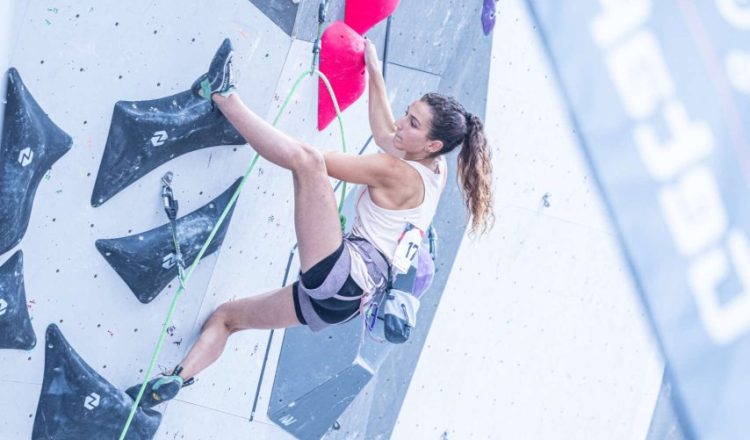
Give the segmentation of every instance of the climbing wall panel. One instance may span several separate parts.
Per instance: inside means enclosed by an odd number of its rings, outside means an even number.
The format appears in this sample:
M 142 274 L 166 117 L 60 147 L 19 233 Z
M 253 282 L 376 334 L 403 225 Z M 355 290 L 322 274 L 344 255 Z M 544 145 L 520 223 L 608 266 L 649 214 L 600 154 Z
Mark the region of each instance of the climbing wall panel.
M 444 72 L 449 64 L 457 61 L 456 49 L 470 50 L 472 46 L 460 46 L 462 34 L 470 27 L 476 27 L 481 11 L 481 2 L 474 1 L 447 0 L 438 2 L 402 1 L 392 18 L 393 31 L 391 35 L 390 54 L 389 60 L 394 63 L 437 74 Z
M 147 305 L 140 304 L 94 246 L 96 239 L 126 236 L 165 224 L 159 180 L 166 171 L 173 171 L 175 192 L 182 216 L 208 203 L 240 176 L 252 157 L 247 146 L 219 146 L 188 154 L 155 169 L 97 209 L 88 204 L 111 120 L 113 106 L 117 100 L 147 100 L 168 96 L 188 89 L 193 80 L 207 69 L 213 53 L 226 35 L 234 39 L 240 86 L 250 106 L 264 114 L 270 104 L 291 40 L 257 9 L 244 0 L 227 3 L 207 16 L 204 6 L 167 2 L 142 1 L 125 5 L 115 2 L 94 5 L 58 4 L 53 6 L 31 1 L 15 7 L 18 26 L 2 65 L 30 71 L 24 78 L 47 114 L 69 130 L 74 146 L 42 179 L 26 235 L 16 248 L 24 250 L 25 284 L 29 311 L 39 339 L 46 324 L 56 323 L 64 327 L 66 339 L 79 342 L 75 347 L 92 369 L 122 389 L 140 380 L 148 363 L 177 283 L 173 281 L 157 299 Z M 20 382 L 34 389 L 16 395 L 28 396 L 12 404 L 19 417 L 5 420 L 0 428 L 1 438 L 30 438 L 34 411 L 43 375 L 44 343 L 29 352 L 0 350 L 3 389 Z M 216 258 L 212 255 L 199 266 L 176 311 L 157 369 L 170 367 L 185 353 Z M 5 414 L 9 401 L 0 402 Z M 3 263 L 13 250 L 0 256 Z

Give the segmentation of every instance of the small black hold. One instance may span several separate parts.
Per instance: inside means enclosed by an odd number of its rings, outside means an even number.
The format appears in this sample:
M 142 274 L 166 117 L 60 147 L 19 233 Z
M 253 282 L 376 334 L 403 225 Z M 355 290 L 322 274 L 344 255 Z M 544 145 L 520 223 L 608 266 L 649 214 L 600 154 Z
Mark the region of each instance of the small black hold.
M 160 82 L 158 82 L 157 85 L 158 88 L 160 86 Z
M 44 64 L 44 60 L 42 60 L 41 59 L 40 64 Z
M 157 34 L 157 32 L 159 31 L 155 30 L 154 29 L 153 34 Z
M 195 42 L 195 38 L 192 38 L 191 42 Z
M 56 268 L 56 273 L 59 273 L 60 271 L 59 267 L 57 270 Z
M 81 72 L 85 71 L 83 70 L 85 69 L 81 67 L 79 70 Z
M 98 276 L 98 274 L 94 274 L 94 278 L 97 278 Z
M 117 22 L 116 21 L 115 26 L 119 26 L 119 22 Z
M 118 79 L 122 79 L 122 77 L 124 76 L 120 75 L 119 74 Z
M 83 124 L 86 125 L 87 123 L 86 119 L 85 121 L 84 119 Z

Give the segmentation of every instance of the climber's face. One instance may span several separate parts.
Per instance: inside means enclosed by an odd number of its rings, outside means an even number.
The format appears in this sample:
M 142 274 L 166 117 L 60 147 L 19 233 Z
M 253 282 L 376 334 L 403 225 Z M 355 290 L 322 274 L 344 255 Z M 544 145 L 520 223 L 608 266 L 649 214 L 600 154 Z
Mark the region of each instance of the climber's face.
M 396 131 L 394 139 L 394 146 L 405 153 L 405 159 L 414 160 L 423 159 L 438 151 L 442 148 L 442 142 L 431 140 L 427 137 L 430 131 L 432 118 L 432 111 L 428 104 L 420 100 L 411 103 L 407 108 L 403 116 L 396 121 Z

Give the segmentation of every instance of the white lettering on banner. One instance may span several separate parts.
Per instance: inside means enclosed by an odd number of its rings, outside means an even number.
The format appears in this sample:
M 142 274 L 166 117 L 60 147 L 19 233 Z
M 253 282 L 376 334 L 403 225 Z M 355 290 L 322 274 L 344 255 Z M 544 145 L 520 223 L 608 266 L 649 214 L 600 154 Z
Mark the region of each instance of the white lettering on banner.
M 725 70 L 730 83 L 736 91 L 750 95 L 750 52 L 733 49 L 725 58 Z M 750 3 L 746 0 L 715 0 L 716 6 L 720 14 L 729 24 L 742 31 L 750 30 Z
M 689 271 L 689 282 L 699 305 L 698 309 L 707 331 L 713 340 L 723 344 L 731 343 L 750 329 L 750 248 L 747 237 L 743 232 L 733 229 L 729 234 L 728 245 L 733 267 L 742 287 L 742 292 L 723 304 L 718 297 L 717 288 L 721 282 L 727 278 L 729 269 L 726 253 L 721 248 L 715 248 L 691 263 Z
M 725 67 L 727 74 L 730 83 L 736 91 L 750 95 L 750 52 L 747 52 L 739 50 L 731 50 L 725 58 Z
M 672 234 L 676 246 L 682 255 L 692 256 L 712 245 L 722 238 L 728 226 L 727 216 L 721 201 L 720 191 L 710 170 L 707 166 L 699 166 L 691 169 L 680 177 L 675 183 L 664 186 L 659 192 L 659 201 L 668 227 Z
M 601 14 L 595 17 L 591 24 L 591 32 L 597 44 L 601 47 L 608 46 L 618 41 L 638 27 L 647 19 L 651 11 L 651 0 L 599 0 L 602 10 Z
M 669 138 L 662 143 L 658 140 L 657 135 L 650 124 L 638 124 L 634 133 L 636 144 L 649 172 L 658 180 L 667 180 L 673 178 L 679 171 L 709 155 L 714 145 L 713 137 L 709 127 L 705 122 L 691 122 L 684 107 L 680 102 L 672 101 L 664 107 L 664 114 L 670 134 Z
M 638 152 L 647 171 L 661 187 L 658 191 L 659 205 L 677 251 L 688 260 L 687 281 L 694 298 L 701 321 L 709 337 L 717 344 L 729 344 L 750 332 L 750 250 L 745 233 L 737 228 L 731 230 L 728 215 L 714 171 L 704 161 L 710 158 L 715 143 L 711 128 L 705 121 L 693 119 L 675 94 L 675 86 L 658 41 L 652 32 L 644 26 L 651 12 L 650 3 L 643 1 L 599 0 L 604 11 L 593 19 L 590 28 L 594 40 L 603 50 L 608 71 L 626 112 L 634 120 L 633 137 Z M 716 289 L 729 273 L 726 253 L 718 246 L 726 239 L 736 276 L 742 283 L 744 293 L 723 304 L 719 301 Z M 750 6 L 740 6 L 741 0 L 716 0 L 718 9 L 726 20 L 741 29 L 750 28 Z M 653 118 L 663 116 L 669 131 L 667 139 L 660 141 L 652 128 Z
M 716 0 L 715 2 L 721 16 L 729 23 L 741 30 L 750 30 L 750 3 L 742 0 Z
M 641 31 L 621 44 L 607 55 L 606 60 L 612 78 L 629 115 L 635 118 L 646 118 L 654 114 L 662 101 L 674 95 L 674 85 L 661 53 L 658 43 L 653 35 L 649 32 Z

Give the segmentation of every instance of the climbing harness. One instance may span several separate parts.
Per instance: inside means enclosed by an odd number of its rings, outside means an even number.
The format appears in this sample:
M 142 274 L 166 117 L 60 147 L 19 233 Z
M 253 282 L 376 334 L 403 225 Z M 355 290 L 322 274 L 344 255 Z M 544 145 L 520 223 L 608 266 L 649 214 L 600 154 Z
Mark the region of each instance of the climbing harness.
M 174 296 L 171 303 L 149 365 L 145 372 L 143 382 L 133 403 L 128 417 L 118 440 L 124 440 L 128 430 L 138 409 L 138 405 L 144 393 L 160 352 L 178 300 L 185 289 L 188 281 L 223 223 L 226 217 L 233 207 L 261 155 L 256 153 L 231 199 L 214 226 L 209 236 L 191 265 L 180 278 L 180 286 Z M 319 11 L 318 37 L 313 47 L 313 63 L 310 70 L 303 73 L 296 80 L 274 119 L 272 125 L 276 126 L 291 99 L 304 78 L 311 76 L 317 76 L 324 83 L 334 105 L 338 119 L 343 153 L 347 153 L 346 140 L 343 120 L 338 102 L 329 80 L 318 68 L 319 59 L 314 47 L 320 45 L 320 38 L 325 17 L 325 6 L 320 6 Z M 169 217 L 173 205 L 175 220 L 177 211 L 177 203 L 174 199 L 170 178 L 168 182 L 162 181 L 162 193 L 165 209 Z M 346 183 L 343 184 L 338 208 L 342 226 L 346 223 L 342 212 L 346 191 Z M 179 247 L 176 235 L 176 228 L 171 218 L 169 223 L 173 225 L 173 237 L 177 250 Z M 322 4 L 327 6 L 328 0 L 324 0 Z

